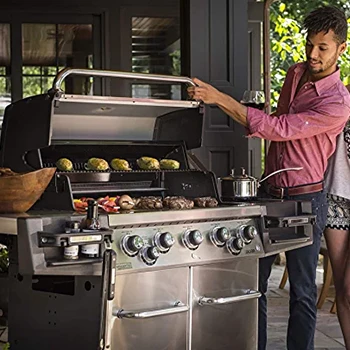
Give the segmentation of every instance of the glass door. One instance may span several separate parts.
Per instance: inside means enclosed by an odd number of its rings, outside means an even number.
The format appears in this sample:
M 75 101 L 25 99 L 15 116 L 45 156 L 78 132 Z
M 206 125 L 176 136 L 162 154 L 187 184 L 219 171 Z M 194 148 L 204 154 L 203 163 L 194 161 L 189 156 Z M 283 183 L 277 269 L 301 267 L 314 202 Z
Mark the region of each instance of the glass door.
M 23 98 L 34 95 L 45 93 L 51 88 L 57 72 L 66 67 L 77 68 L 94 68 L 94 61 L 92 24 L 57 24 L 35 23 L 23 23 L 22 28 L 22 74 Z M 92 79 L 84 77 L 75 77 L 65 80 L 62 89 L 67 92 L 78 94 L 93 94 L 93 88 Z
M 150 7 L 146 8 L 140 7 L 126 7 L 122 8 L 121 33 L 122 70 L 140 73 L 146 73 L 177 76 L 182 74 L 181 69 L 181 43 L 180 10 L 178 5 L 173 7 Z M 170 99 L 181 100 L 181 84 L 173 84 L 158 82 L 153 83 L 138 81 L 128 81 L 123 85 L 125 89 L 124 93 L 128 96 L 141 98 Z

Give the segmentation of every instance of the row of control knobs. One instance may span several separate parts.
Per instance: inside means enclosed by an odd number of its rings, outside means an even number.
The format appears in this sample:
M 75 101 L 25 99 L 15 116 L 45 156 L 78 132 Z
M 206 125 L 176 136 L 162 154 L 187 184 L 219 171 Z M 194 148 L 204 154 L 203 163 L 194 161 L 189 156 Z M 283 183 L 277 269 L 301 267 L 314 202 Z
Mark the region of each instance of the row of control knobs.
M 158 232 L 153 239 L 153 245 L 145 245 L 143 239 L 137 235 L 127 235 L 122 238 L 122 248 L 127 255 L 133 257 L 141 253 L 140 256 L 145 263 L 151 265 L 155 263 L 161 254 L 167 253 L 175 243 L 175 240 L 172 234 L 168 232 Z M 238 227 L 237 234 L 233 236 L 226 227 L 217 227 L 212 230 L 209 235 L 210 240 L 215 246 L 220 247 L 226 246 L 229 252 L 234 255 L 239 255 L 245 244 L 249 244 L 257 234 L 257 229 L 251 225 Z M 182 242 L 188 249 L 193 250 L 197 249 L 204 240 L 203 234 L 198 230 L 187 230 L 182 237 Z

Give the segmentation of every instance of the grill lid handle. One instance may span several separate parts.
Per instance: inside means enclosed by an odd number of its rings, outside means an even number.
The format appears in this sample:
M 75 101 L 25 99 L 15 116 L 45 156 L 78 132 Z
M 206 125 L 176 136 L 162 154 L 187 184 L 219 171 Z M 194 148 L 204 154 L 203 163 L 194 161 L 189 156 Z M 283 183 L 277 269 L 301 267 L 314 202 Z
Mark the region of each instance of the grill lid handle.
M 182 76 L 173 76 L 154 74 L 134 73 L 130 72 L 116 71 L 105 70 L 83 69 L 69 68 L 65 68 L 59 72 L 56 76 L 52 89 L 56 92 L 62 92 L 61 86 L 65 78 L 70 75 L 76 75 L 101 77 L 122 78 L 134 79 L 147 80 L 168 82 L 185 83 L 195 86 L 197 85 L 189 78 Z

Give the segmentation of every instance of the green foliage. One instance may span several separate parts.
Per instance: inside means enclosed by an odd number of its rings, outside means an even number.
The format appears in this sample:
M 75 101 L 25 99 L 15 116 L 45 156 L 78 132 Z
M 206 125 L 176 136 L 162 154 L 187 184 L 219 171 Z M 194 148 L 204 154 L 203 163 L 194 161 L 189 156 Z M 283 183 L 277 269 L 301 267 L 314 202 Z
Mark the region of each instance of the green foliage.
M 169 55 L 172 59 L 172 74 L 175 75 L 180 75 L 181 73 L 181 53 L 179 49 L 177 50 L 175 50 L 171 53 Z
M 7 341 L 7 343 L 5 343 L 4 347 L 3 345 L 3 350 L 10 350 L 10 345 Z
M 0 273 L 6 273 L 8 272 L 9 262 L 9 257 L 7 248 L 4 246 L 0 245 Z
M 310 1 L 300 0 L 291 2 L 276 2 L 271 5 L 270 10 L 270 21 L 271 65 L 271 105 L 272 109 L 276 108 L 279 95 L 286 73 L 289 67 L 294 64 L 305 60 L 305 35 L 301 27 L 304 16 L 317 7 L 324 5 L 333 5 L 342 8 L 348 13 L 350 9 L 350 2 L 347 0 L 338 0 L 328 1 L 316 0 Z M 350 84 L 350 45 L 338 61 L 341 71 L 341 76 L 344 84 Z M 350 19 L 348 21 L 349 25 L 348 38 L 350 42 Z

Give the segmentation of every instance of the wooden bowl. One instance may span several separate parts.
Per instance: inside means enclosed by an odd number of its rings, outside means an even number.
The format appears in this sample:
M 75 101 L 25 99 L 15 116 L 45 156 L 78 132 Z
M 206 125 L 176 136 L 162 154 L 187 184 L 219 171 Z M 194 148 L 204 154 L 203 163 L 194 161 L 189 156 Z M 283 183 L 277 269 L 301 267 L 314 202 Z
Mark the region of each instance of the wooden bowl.
M 0 213 L 14 213 L 25 212 L 29 210 L 40 197 L 50 182 L 57 168 L 44 168 L 32 172 L 14 175 L 12 176 L 0 176 Z

